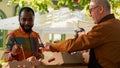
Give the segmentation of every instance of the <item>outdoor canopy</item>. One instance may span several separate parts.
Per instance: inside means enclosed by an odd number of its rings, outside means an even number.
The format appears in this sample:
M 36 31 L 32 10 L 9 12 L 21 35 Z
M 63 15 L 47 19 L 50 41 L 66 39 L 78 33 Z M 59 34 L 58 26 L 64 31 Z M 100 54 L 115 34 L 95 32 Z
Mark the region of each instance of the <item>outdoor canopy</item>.
M 46 14 L 42 14 L 42 15 L 38 12 L 35 13 L 35 17 L 33 30 L 34 30 L 40 33 L 40 35 L 43 35 L 45 33 L 52 33 L 67 34 L 73 34 L 75 29 L 78 27 L 82 27 L 83 28 L 87 31 L 93 26 L 93 23 L 90 21 L 88 20 L 90 20 L 89 17 L 79 11 L 71 11 L 67 8 L 62 8 L 59 10 L 55 10 L 50 12 Z M 19 26 L 18 16 L 14 16 L 14 17 L 7 18 L 5 19 L 1 19 L 0 22 L 0 29 L 3 30 L 14 30 L 20 27 Z

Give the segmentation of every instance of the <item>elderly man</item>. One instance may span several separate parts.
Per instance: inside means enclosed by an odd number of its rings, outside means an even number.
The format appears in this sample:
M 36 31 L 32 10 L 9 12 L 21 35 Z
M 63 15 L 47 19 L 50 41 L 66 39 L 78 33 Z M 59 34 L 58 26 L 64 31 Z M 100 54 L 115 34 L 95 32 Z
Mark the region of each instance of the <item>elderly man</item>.
M 93 65 L 93 67 L 91 68 L 120 68 L 120 38 L 119 39 L 120 33 L 120 21 L 115 18 L 113 14 L 110 14 L 110 12 L 111 8 L 108 0 L 92 0 L 90 1 L 89 12 L 90 10 L 90 15 L 93 19 L 95 24 L 98 24 L 96 25 L 86 34 L 83 33 L 83 34 L 76 39 L 70 39 L 60 42 L 52 44 L 48 43 L 46 43 L 46 48 L 43 50 L 59 51 L 63 51 L 70 52 L 82 50 L 87 49 L 91 49 L 92 47 L 94 54 L 95 52 L 95 56 L 97 63 L 98 61 L 98 67 L 95 66 L 97 65 Z M 91 61 L 92 63 L 92 60 Z

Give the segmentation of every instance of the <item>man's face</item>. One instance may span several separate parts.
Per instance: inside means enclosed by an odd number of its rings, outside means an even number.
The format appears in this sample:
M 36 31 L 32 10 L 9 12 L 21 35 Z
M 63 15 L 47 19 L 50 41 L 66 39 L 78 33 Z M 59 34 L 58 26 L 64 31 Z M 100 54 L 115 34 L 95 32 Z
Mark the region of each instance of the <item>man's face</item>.
M 30 33 L 32 30 L 33 25 L 34 17 L 33 13 L 30 11 L 31 12 L 23 11 L 22 11 L 20 16 L 19 19 L 20 25 L 22 28 L 26 33 Z
M 90 16 L 93 18 L 95 24 L 97 24 L 99 22 L 100 18 L 100 14 L 99 11 L 100 13 L 99 9 L 99 5 L 95 4 L 94 0 L 91 0 L 89 7 Z

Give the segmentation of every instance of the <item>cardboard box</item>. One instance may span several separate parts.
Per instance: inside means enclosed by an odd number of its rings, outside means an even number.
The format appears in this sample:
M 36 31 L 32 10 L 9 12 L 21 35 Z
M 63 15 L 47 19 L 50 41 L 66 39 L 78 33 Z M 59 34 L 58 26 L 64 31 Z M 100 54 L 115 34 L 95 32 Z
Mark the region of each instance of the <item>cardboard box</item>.
M 60 65 L 71 64 L 75 65 L 76 64 L 84 64 L 84 62 L 82 56 L 80 52 L 77 52 L 73 54 L 72 55 L 66 52 L 47 52 L 43 53 L 44 55 L 44 59 L 42 61 L 43 64 L 48 65 Z
M 6 62 L 3 66 L 2 64 L 2 68 L 35 68 L 34 65 L 33 65 L 28 61 L 25 60 L 21 61 L 16 61 Z
M 44 59 L 42 61 L 43 64 L 37 68 L 88 68 L 86 64 L 85 65 L 82 57 L 82 56 L 80 52 L 74 52 L 72 55 L 66 52 L 47 52 L 43 53 L 44 55 Z M 50 61 L 52 62 L 49 62 Z
M 15 61 L 9 62 L 2 66 L 4 67 L 1 68 L 87 68 L 87 66 L 82 64 L 84 64 L 84 62 L 82 56 L 80 52 L 76 52 L 73 54 L 72 55 L 66 52 L 46 52 L 42 53 L 44 54 L 44 59 L 41 60 L 40 64 L 36 65 L 36 63 L 38 63 L 38 61 L 36 62 L 32 62 L 34 63 L 25 60 L 21 61 Z

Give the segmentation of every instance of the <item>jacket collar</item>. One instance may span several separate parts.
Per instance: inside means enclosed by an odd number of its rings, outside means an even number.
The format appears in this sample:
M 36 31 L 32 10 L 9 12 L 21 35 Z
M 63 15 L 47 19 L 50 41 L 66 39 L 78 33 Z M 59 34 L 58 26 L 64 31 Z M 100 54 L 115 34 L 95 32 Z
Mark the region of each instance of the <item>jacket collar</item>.
M 110 14 L 106 16 L 100 20 L 101 21 L 97 23 L 101 23 L 110 19 L 115 18 L 114 15 L 115 14 Z

